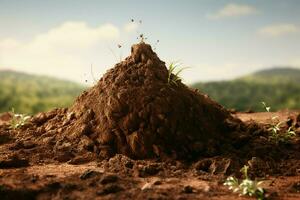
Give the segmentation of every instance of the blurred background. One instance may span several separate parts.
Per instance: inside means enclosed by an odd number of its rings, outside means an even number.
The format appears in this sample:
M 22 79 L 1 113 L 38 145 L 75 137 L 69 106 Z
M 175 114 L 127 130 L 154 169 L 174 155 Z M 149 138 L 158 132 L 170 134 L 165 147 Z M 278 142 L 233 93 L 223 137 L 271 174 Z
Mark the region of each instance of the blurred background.
M 65 107 L 71 104 L 77 95 L 92 85 L 110 68 L 130 54 L 130 45 L 138 42 L 140 33 L 144 35 L 162 60 L 168 63 L 176 61 L 189 68 L 181 73 L 181 77 L 185 83 L 207 94 L 227 108 L 242 111 L 263 111 L 260 101 L 264 101 L 274 109 L 300 109 L 300 1 L 296 0 L 189 0 L 185 1 L 177 0 L 152 1 L 138 0 L 88 0 L 28 0 L 24 1 L 12 0 L 0 0 L 0 112 L 10 111 L 13 107 L 16 112 L 32 114 L 58 107 Z

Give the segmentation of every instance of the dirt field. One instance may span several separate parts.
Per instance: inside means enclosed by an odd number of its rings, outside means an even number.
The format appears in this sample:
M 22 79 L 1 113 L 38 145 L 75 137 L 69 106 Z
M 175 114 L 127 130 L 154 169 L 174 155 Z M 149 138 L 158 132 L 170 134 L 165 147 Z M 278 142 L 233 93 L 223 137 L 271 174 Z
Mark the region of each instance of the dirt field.
M 22 147 L 15 149 L 16 144 L 13 139 L 9 140 L 10 135 L 1 131 L 0 160 L 0 199 L 111 199 L 248 199 L 245 197 L 240 197 L 227 189 L 223 184 L 226 177 L 231 174 L 238 173 L 238 167 L 234 166 L 235 161 L 241 158 L 224 155 L 216 156 L 209 158 L 200 159 L 190 162 L 183 161 L 154 159 L 142 160 L 133 160 L 125 156 L 119 154 L 109 159 L 92 161 L 87 157 L 80 157 L 64 162 L 53 159 L 41 160 L 39 164 L 37 160 L 32 163 L 24 156 L 24 160 L 16 155 L 25 155 L 26 151 L 31 152 L 35 149 L 34 145 Z M 260 160 L 262 166 L 258 166 L 255 170 L 260 179 L 264 181 L 263 187 L 266 188 L 266 196 L 270 199 L 300 199 L 300 169 L 299 148 L 299 135 L 294 142 L 298 144 L 295 148 L 298 159 L 292 158 L 287 159 L 283 157 L 273 163 L 269 160 Z M 260 123 L 267 123 L 273 115 L 272 113 L 241 113 L 235 115 L 248 123 L 254 123 L 250 119 Z M 283 112 L 275 114 L 283 120 L 295 115 L 295 112 Z M 272 172 L 269 168 L 275 168 L 276 163 L 283 166 L 279 170 Z M 282 159 L 288 166 L 283 164 Z
M 95 85 L 81 94 L 69 108 L 61 108 L 34 115 L 23 125 L 18 125 L 18 120 L 23 119 L 10 113 L 5 113 L 0 116 L 0 200 L 23 199 L 194 199 L 229 199 L 242 198 L 228 190 L 223 184 L 228 176 L 242 177 L 240 170 L 244 165 L 249 166 L 249 178 L 264 181 L 263 186 L 266 190 L 265 196 L 269 199 L 300 199 L 300 112 L 256 113 L 243 113 L 233 114 L 201 92 L 190 88 L 183 84 L 178 76 L 172 73 L 152 50 L 151 46 L 142 42 L 132 46 L 131 55 L 108 71 Z M 287 135 L 288 130 L 296 132 L 291 136 Z M 272 135 L 271 126 L 277 133 Z M 273 126 L 280 122 L 280 127 Z

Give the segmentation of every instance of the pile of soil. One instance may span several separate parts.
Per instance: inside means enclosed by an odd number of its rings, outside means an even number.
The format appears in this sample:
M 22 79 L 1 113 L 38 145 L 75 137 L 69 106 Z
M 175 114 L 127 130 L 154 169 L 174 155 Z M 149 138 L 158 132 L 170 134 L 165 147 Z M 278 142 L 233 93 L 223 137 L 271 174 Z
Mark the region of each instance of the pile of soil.
M 148 44 L 140 43 L 132 47 L 131 55 L 107 72 L 96 85 L 79 96 L 70 108 L 56 109 L 33 116 L 28 123 L 14 130 L 8 125 L 12 114 L 6 113 L 0 116 L 0 199 L 146 199 L 232 199 L 237 197 L 222 185 L 226 177 L 230 175 L 241 176 L 240 169 L 245 164 L 249 166 L 249 177 L 264 179 L 268 197 L 286 197 L 299 200 L 300 154 L 300 112 L 274 113 L 240 113 L 232 114 L 207 96 L 189 88 L 179 81 L 168 82 L 168 71 L 165 65 L 152 50 Z M 278 120 L 282 121 L 280 134 L 284 134 L 289 128 L 295 129 L 296 136 L 285 142 L 274 143 L 270 138 L 269 127 L 273 116 L 278 114 Z
M 168 70 L 165 65 L 152 50 L 150 45 L 142 42 L 132 46 L 131 55 L 111 69 L 103 76 L 95 86 L 86 91 L 76 99 L 75 104 L 68 109 L 58 109 L 36 115 L 31 119 L 31 123 L 16 131 L 22 132 L 15 149 L 25 146 L 39 146 L 44 148 L 51 147 L 36 154 L 43 158 L 51 157 L 53 151 L 58 159 L 63 161 L 80 154 L 90 152 L 89 157 L 99 157 L 105 158 L 113 156 L 118 153 L 137 159 L 160 157 L 170 157 L 178 159 L 191 159 L 197 156 L 213 156 L 219 151 L 225 140 L 235 128 L 231 124 L 238 125 L 242 123 L 233 117 L 228 111 L 205 95 L 189 88 L 179 81 L 173 82 L 168 81 Z M 34 132 L 35 144 L 28 143 Z M 175 77 L 172 73 L 171 78 Z
M 101 148 L 101 155 L 110 156 L 119 153 L 135 158 L 144 158 L 156 156 L 160 156 L 163 154 L 171 154 L 177 158 L 189 156 L 192 157 L 196 154 L 210 154 L 209 150 L 214 148 L 218 145 L 215 141 L 222 142 L 222 138 L 231 132 L 225 120 L 234 120 L 230 113 L 218 104 L 206 96 L 190 89 L 179 81 L 172 83 L 168 83 L 168 71 L 165 65 L 152 50 L 151 46 L 142 42 L 132 46 L 131 55 L 106 73 L 95 86 L 81 95 L 70 109 L 69 112 L 78 113 L 90 113 L 90 117 L 88 120 L 90 124 L 86 131 L 86 135 Z

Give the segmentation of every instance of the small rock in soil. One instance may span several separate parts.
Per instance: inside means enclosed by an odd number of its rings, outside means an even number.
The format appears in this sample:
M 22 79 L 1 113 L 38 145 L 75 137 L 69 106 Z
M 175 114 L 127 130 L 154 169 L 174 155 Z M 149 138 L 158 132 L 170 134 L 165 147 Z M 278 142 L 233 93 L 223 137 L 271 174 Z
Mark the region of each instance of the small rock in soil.
M 138 166 L 137 173 L 139 177 L 142 177 L 151 176 L 155 175 L 161 170 L 161 166 L 157 164 L 150 164 L 150 165 L 139 167 Z
M 0 168 L 4 169 L 7 168 L 16 168 L 25 167 L 29 166 L 29 161 L 27 159 L 19 158 L 14 156 L 11 158 L 7 158 L 9 159 L 3 158 L 5 159 L 1 158 L 0 159 Z
M 111 174 L 112 175 L 107 175 L 102 177 L 100 181 L 101 184 L 104 184 L 113 183 L 117 181 L 119 179 L 117 175 Z
M 132 169 L 134 164 L 133 162 L 129 160 L 129 162 L 128 160 L 125 164 L 124 163 L 125 167 Z
M 289 190 L 290 192 L 299 193 L 300 191 L 300 181 L 298 182 L 294 182 L 296 183 L 292 184 Z
M 79 188 L 78 185 L 73 183 L 64 183 L 63 185 L 62 183 L 62 188 L 63 188 L 70 191 L 71 190 L 76 190 L 74 189 L 79 190 L 80 190 L 80 186 Z
M 4 132 L 5 133 L 1 132 L 0 135 L 0 145 L 3 144 L 4 144 L 10 141 L 11 139 L 8 133 Z
M 188 185 L 184 187 L 183 190 L 184 193 L 193 193 L 193 187 L 192 187 Z
M 86 154 L 83 156 L 77 156 L 68 162 L 68 164 L 76 165 L 83 164 L 90 162 L 93 160 L 93 156 L 90 154 Z
M 89 169 L 87 170 L 82 174 L 80 175 L 80 179 L 84 180 L 95 176 L 101 174 L 100 172 L 94 171 Z
M 39 177 L 38 175 L 32 175 L 32 178 L 31 176 L 30 180 L 32 183 L 38 182 L 36 181 L 40 178 Z
M 23 143 L 24 149 L 31 149 L 37 146 L 36 145 L 34 142 L 30 141 L 24 141 Z
M 74 156 L 71 152 L 67 151 L 68 152 L 63 152 L 58 154 L 55 158 L 55 160 L 57 160 L 59 162 L 66 162 L 72 159 Z
M 116 184 L 112 184 L 105 186 L 103 189 L 103 190 L 97 192 L 98 195 L 105 195 L 119 192 L 120 191 L 124 190 L 122 187 Z
M 51 189 L 56 190 L 62 187 L 62 185 L 58 182 L 51 182 L 53 183 L 49 183 L 47 186 L 47 188 Z
M 162 183 L 162 181 L 160 180 L 155 180 L 153 183 L 153 185 L 161 185 Z
M 205 159 L 198 161 L 195 165 L 195 169 L 199 171 L 209 172 L 210 167 L 212 163 L 212 160 L 210 159 Z

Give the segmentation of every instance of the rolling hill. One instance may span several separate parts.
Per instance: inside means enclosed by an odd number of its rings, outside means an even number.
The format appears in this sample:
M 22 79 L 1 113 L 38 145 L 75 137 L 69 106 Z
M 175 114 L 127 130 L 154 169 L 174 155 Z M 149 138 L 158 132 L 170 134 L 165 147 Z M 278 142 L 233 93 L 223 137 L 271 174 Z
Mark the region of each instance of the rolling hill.
M 197 88 L 202 92 L 206 93 L 215 100 L 227 108 L 233 108 L 239 111 L 251 110 L 258 111 L 262 111 L 262 107 L 260 102 L 264 101 L 273 108 L 271 110 L 290 109 L 300 109 L 300 69 L 284 67 L 275 68 L 259 71 L 250 75 L 228 81 L 222 81 L 202 83 L 200 82 L 192 85 L 193 88 Z
M 80 94 L 84 89 L 84 87 L 78 84 L 68 81 L 61 80 L 44 76 L 29 75 L 29 74 L 6 70 L 2 70 L 0 73 L 0 112 L 10 111 L 13 107 L 17 113 L 22 113 L 33 114 L 42 111 L 46 111 L 51 109 L 55 107 L 65 107 L 71 104 L 76 96 Z
M 291 109 L 300 109 L 300 69 L 283 67 L 264 70 L 243 77 L 228 81 L 220 81 L 201 83 L 203 82 L 196 83 L 191 86 L 194 88 L 198 88 L 201 92 L 206 93 L 215 100 L 227 108 L 233 108 L 240 111 L 250 110 L 259 111 L 263 111 L 260 101 L 264 101 L 275 110 L 288 108 Z M 0 112 L 10 111 L 13 107 L 16 112 L 22 113 L 33 114 L 42 111 L 46 111 L 56 107 L 68 107 L 80 93 L 86 88 L 82 85 L 68 81 L 43 76 L 31 75 L 14 71 L 2 70 L 0 73 Z

